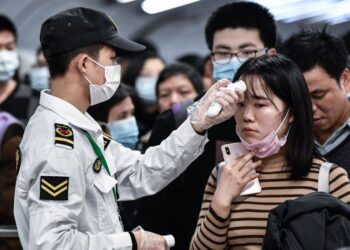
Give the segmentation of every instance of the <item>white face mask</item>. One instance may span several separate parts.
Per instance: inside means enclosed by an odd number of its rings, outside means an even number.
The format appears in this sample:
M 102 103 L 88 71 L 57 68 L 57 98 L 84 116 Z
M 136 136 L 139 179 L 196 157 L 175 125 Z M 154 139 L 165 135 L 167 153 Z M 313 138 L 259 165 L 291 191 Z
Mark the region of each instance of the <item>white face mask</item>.
M 32 89 L 40 91 L 40 90 L 47 89 L 50 87 L 50 75 L 48 67 L 44 66 L 42 67 L 33 67 L 30 73 L 30 81 L 31 87 Z
M 90 98 L 90 106 L 92 106 L 105 101 L 111 98 L 116 91 L 120 84 L 121 67 L 118 64 L 114 65 L 107 65 L 105 66 L 96 61 L 89 57 L 88 56 L 89 60 L 90 60 L 99 66 L 103 68 L 104 68 L 105 74 L 105 78 L 106 82 L 104 84 L 100 85 L 94 84 L 82 73 L 85 79 L 89 82 Z
M 13 51 L 2 49 L 4 50 L 0 50 L 0 83 L 5 82 L 9 80 L 14 76 L 16 71 L 19 66 L 19 57 L 17 51 Z
M 147 104 L 152 104 L 156 103 L 157 99 L 156 92 L 156 87 L 157 77 L 137 77 L 136 81 L 135 82 L 135 88 L 138 96 Z

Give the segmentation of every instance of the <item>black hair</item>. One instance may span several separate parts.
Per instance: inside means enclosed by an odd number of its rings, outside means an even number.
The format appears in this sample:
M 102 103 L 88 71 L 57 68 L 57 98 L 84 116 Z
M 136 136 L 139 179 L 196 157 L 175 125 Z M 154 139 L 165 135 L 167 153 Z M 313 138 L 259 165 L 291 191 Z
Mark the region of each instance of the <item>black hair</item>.
M 327 33 L 325 28 L 321 31 L 303 29 L 286 40 L 282 45 L 279 52 L 280 53 L 285 55 L 294 61 L 300 68 L 303 73 L 313 69 L 314 67 L 319 66 L 327 72 L 331 78 L 334 78 L 339 84 L 340 77 L 347 65 L 347 50 L 342 39 L 335 37 Z
M 135 87 L 135 82 L 137 77 L 139 76 L 146 61 L 146 60 L 154 58 L 159 58 L 163 62 L 162 58 L 160 58 L 158 54 L 157 54 L 153 51 L 147 51 L 149 52 L 144 52 L 141 54 L 130 58 L 128 65 L 122 77 L 122 82 L 123 82 L 127 85 L 133 87 Z
M 202 56 L 199 55 L 194 53 L 186 53 L 188 54 L 183 54 L 183 55 L 175 59 L 175 61 L 182 63 L 185 63 L 191 66 L 195 69 L 202 75 L 202 70 L 203 60 Z
M 70 63 L 74 57 L 81 53 L 85 53 L 89 55 L 92 59 L 97 59 L 99 52 L 102 48 L 104 44 L 93 44 L 95 45 L 91 45 L 80 48 L 75 50 L 62 53 L 54 55 L 51 56 L 46 58 L 50 73 L 51 78 L 64 75 L 66 72 Z
M 15 39 L 16 41 L 17 39 L 17 33 L 16 28 L 14 24 L 8 17 L 4 15 L 0 15 L 0 31 L 9 31 L 14 35 Z
M 286 145 L 287 164 L 292 167 L 291 177 L 294 179 L 300 178 L 308 173 L 312 165 L 312 160 L 314 156 L 319 156 L 316 149 L 314 139 L 311 98 L 310 98 L 306 82 L 301 71 L 293 61 L 282 55 L 277 54 L 272 56 L 264 55 L 260 57 L 248 59 L 239 69 L 236 74 L 234 80 L 242 79 L 246 79 L 250 77 L 257 77 L 265 84 L 261 85 L 269 97 L 272 93 L 282 100 L 286 105 L 286 109 L 283 114 L 284 116 L 289 108 L 289 115 L 293 115 L 294 119 L 291 124 Z
M 186 77 L 192 84 L 199 96 L 203 91 L 203 83 L 202 78 L 198 72 L 191 66 L 187 64 L 183 63 L 175 63 L 165 67 L 161 72 L 157 80 L 156 85 L 156 90 L 157 98 L 159 95 L 159 85 L 160 85 L 167 79 L 173 76 L 180 75 L 182 75 Z
M 205 28 L 205 33 L 207 45 L 210 51 L 212 50 L 213 44 L 213 40 L 215 32 L 228 28 L 236 29 L 234 28 L 257 29 L 261 40 L 267 48 L 274 48 L 276 44 L 276 25 L 275 20 L 273 16 L 266 7 L 265 7 L 253 2 L 235 2 L 228 4 L 222 6 L 212 13 L 211 17 L 209 18 Z
M 131 96 L 131 91 L 130 87 L 127 86 L 121 83 L 117 90 L 111 98 L 106 101 L 92 106 L 88 108 L 88 112 L 96 121 L 108 123 L 108 116 L 111 108 L 116 105 L 118 104 L 126 98 L 130 96 Z

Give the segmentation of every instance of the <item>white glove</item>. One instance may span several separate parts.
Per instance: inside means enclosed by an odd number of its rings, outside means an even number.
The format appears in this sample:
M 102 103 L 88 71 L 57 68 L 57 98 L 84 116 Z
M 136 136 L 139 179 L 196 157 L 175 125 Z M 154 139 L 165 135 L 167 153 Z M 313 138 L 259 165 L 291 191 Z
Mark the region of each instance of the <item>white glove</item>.
M 190 106 L 188 110 L 190 114 L 190 121 L 192 125 L 196 132 L 201 133 L 214 125 L 218 124 L 232 117 L 236 111 L 237 103 L 243 101 L 245 95 L 240 91 L 233 91 L 228 88 L 224 88 L 231 82 L 226 79 L 221 79 L 212 86 L 209 89 L 205 95 L 197 102 L 194 105 Z M 218 103 L 222 106 L 221 112 L 217 115 L 213 117 L 207 116 L 207 112 L 210 106 L 214 102 Z
M 169 248 L 164 237 L 160 235 L 151 232 L 145 231 L 140 231 L 141 233 L 141 241 L 140 245 L 139 250 L 169 250 Z

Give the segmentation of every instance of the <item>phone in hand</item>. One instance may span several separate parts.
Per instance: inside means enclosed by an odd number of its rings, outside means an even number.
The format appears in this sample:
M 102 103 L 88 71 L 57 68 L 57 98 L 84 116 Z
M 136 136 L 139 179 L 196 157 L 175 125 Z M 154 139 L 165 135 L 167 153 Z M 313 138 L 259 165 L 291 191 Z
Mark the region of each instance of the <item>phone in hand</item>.
M 228 163 L 232 161 L 237 158 L 247 154 L 249 152 L 247 149 L 243 147 L 241 143 L 231 143 L 229 144 L 225 144 L 221 146 L 221 149 L 225 163 Z M 255 179 L 249 182 L 244 188 L 240 194 L 241 195 L 247 195 L 261 192 L 261 186 L 258 178 L 255 178 Z M 248 174 L 255 174 L 256 172 L 257 171 L 253 170 Z

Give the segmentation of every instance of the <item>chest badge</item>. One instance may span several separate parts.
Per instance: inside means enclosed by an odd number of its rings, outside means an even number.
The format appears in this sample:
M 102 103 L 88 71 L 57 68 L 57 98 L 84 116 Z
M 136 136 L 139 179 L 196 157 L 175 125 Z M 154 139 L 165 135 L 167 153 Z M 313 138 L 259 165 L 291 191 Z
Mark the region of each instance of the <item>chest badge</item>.
M 100 159 L 98 158 L 97 158 L 93 165 L 93 168 L 94 172 L 98 173 L 100 172 L 102 168 L 102 164 Z

